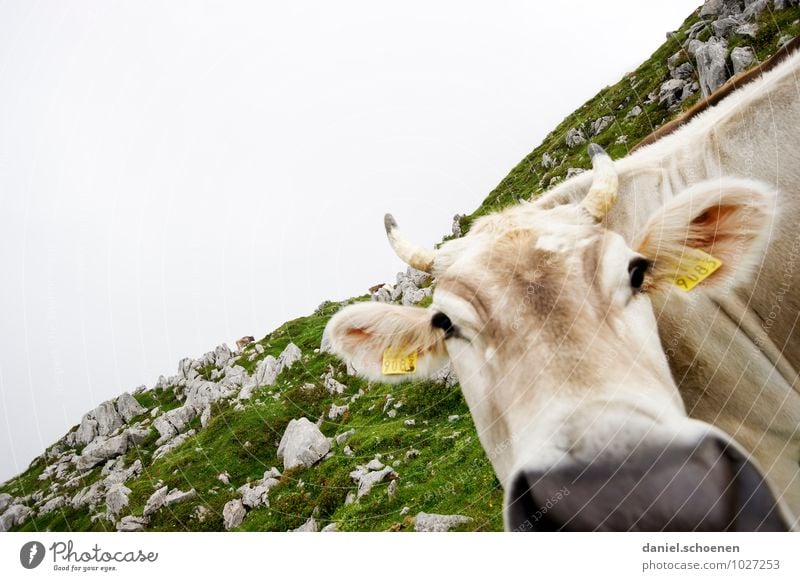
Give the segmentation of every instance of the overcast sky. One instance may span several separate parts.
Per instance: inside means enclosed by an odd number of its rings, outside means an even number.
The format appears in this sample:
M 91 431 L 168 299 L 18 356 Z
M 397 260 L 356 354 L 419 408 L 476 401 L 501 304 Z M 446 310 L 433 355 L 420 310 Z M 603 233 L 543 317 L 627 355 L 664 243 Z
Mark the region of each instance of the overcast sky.
M 391 210 L 412 239 L 430 246 L 449 231 L 453 214 L 469 212 L 565 115 L 648 57 L 701 1 L 533 2 L 330 2 L 298 3 L 106 2 L 0 2 L 0 219 L 0 481 L 15 475 L 99 402 L 177 371 L 177 362 L 249 333 L 259 338 L 288 319 L 309 313 L 322 301 L 358 295 L 404 268 L 385 242 L 381 216 Z

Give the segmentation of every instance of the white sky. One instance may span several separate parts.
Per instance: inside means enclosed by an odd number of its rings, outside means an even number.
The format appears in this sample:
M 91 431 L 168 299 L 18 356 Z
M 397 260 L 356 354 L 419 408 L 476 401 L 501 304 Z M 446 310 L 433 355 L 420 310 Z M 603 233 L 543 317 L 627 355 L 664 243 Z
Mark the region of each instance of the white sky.
M 248 333 L 259 338 L 288 319 L 309 313 L 322 301 L 360 294 L 404 268 L 385 242 L 381 216 L 391 210 L 411 239 L 431 245 L 450 229 L 452 214 L 468 212 L 567 114 L 650 55 L 701 0 L 526 2 L 316 2 L 312 3 L 170 2 L 25 2 L 0 2 L 0 451 L 0 481 L 14 475 L 99 402 L 176 371 L 179 358 L 197 355 Z

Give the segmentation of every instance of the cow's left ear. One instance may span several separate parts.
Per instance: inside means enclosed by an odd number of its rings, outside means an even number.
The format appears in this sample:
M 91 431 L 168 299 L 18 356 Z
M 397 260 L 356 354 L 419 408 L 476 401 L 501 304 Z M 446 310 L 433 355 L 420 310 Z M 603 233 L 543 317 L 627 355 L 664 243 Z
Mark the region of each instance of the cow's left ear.
M 645 280 L 645 288 L 649 290 L 665 289 L 674 284 L 688 291 L 698 284 L 706 288 L 726 286 L 745 280 L 755 272 L 761 261 L 769 237 L 776 200 L 774 190 L 762 182 L 737 178 L 728 177 L 702 182 L 682 192 L 667 202 L 648 222 L 633 245 L 635 249 L 652 263 Z
M 442 329 L 434 327 L 431 322 L 434 313 L 428 309 L 416 307 L 407 307 L 376 302 L 366 302 L 346 307 L 333 316 L 326 327 L 324 335 L 330 343 L 330 350 L 352 365 L 360 376 L 373 380 L 385 382 L 396 382 L 432 377 L 448 363 L 448 357 L 444 343 L 445 335 Z

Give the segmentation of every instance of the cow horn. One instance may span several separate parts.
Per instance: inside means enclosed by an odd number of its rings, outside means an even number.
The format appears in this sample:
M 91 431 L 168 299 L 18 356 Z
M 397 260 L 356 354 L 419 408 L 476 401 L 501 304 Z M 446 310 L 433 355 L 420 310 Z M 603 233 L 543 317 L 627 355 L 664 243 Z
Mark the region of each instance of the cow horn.
M 589 191 L 581 203 L 582 207 L 599 222 L 603 219 L 616 201 L 618 188 L 618 177 L 611 159 L 601 146 L 590 144 L 588 150 L 593 165 L 593 180 Z
M 385 214 L 384 223 L 388 239 L 395 253 L 407 264 L 416 269 L 427 273 L 431 273 L 433 267 L 435 255 L 434 251 L 417 246 L 411 243 L 400 234 L 397 223 L 392 214 Z

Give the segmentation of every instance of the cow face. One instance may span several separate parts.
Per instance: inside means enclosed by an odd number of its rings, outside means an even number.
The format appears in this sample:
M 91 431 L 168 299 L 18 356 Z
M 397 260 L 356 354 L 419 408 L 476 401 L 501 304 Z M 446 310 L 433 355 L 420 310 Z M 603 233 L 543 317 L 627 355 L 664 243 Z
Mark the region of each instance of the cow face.
M 428 309 L 366 302 L 345 308 L 332 318 L 326 331 L 333 351 L 351 363 L 362 376 L 384 382 L 432 376 L 449 362 L 457 374 L 484 447 L 507 494 L 506 523 L 509 528 L 552 529 L 667 529 L 782 528 L 782 518 L 759 472 L 732 440 L 711 426 L 688 418 L 661 347 L 650 297 L 654 293 L 714 292 L 747 276 L 762 254 L 773 198 L 770 189 L 758 182 L 729 178 L 701 183 L 670 200 L 630 243 L 602 226 L 602 218 L 615 199 L 617 181 L 611 160 L 598 148 L 593 148 L 594 182 L 584 202 L 544 210 L 525 204 L 479 219 L 466 237 L 448 242 L 435 252 L 416 247 L 402 238 L 392 217 L 386 216 L 387 233 L 396 252 L 412 266 L 434 273 L 438 284 Z M 559 507 L 547 519 L 531 517 L 560 491 Z

